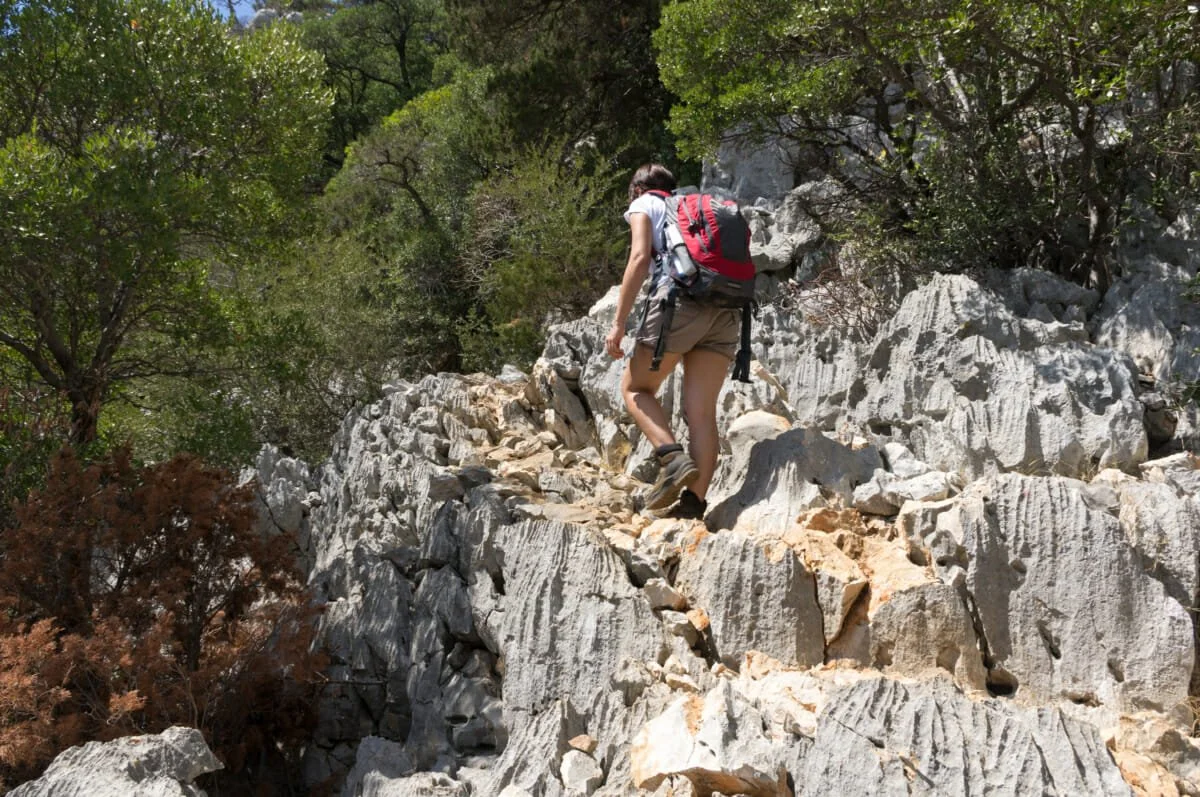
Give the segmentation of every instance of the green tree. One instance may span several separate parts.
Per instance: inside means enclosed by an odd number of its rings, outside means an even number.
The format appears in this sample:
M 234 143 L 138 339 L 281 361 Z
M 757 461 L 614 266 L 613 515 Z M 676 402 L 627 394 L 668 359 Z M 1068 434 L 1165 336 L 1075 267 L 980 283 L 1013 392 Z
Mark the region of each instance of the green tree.
M 459 327 L 466 369 L 497 370 L 507 362 L 529 367 L 543 348 L 545 326 L 583 315 L 606 289 L 619 281 L 629 234 L 621 218 L 621 202 L 613 198 L 612 186 L 618 179 L 607 170 L 598 170 L 581 158 L 564 158 L 562 141 L 522 151 L 511 166 L 496 170 L 473 190 L 460 258 L 466 283 L 476 298 L 471 322 Z
M 338 254 L 330 273 L 332 278 L 352 281 L 356 305 L 373 309 L 374 321 L 359 334 L 387 341 L 392 371 L 407 374 L 459 368 L 460 360 L 454 325 L 468 312 L 474 298 L 465 281 L 459 256 L 471 190 L 493 170 L 507 146 L 493 98 L 487 94 L 487 73 L 463 69 L 446 85 L 421 95 L 393 114 L 350 148 L 345 166 L 330 183 L 322 205 L 327 217 L 329 238 L 317 247 Z
M 674 143 L 664 127 L 671 98 L 660 82 L 650 36 L 658 25 L 661 3 L 625 0 L 574 2 L 558 0 L 517 0 L 500 4 L 483 0 L 447 0 L 455 35 L 455 50 L 470 63 L 491 68 L 491 89 L 510 111 L 514 139 L 523 142 L 562 138 L 573 142 L 591 141 L 598 150 L 631 170 L 651 158 L 675 165 Z
M 78 445 L 95 439 L 101 407 L 129 384 L 155 375 L 192 375 L 204 348 L 233 343 L 230 309 L 220 289 L 237 284 L 240 266 L 272 236 L 300 198 L 316 161 L 330 101 L 319 57 L 301 47 L 286 26 L 235 37 L 206 5 L 195 0 L 0 0 L 0 305 L 0 342 L 24 359 L 71 407 L 71 440 Z
M 307 15 L 303 24 L 304 43 L 323 55 L 327 69 L 327 80 L 335 95 L 326 160 L 336 169 L 342 165 L 347 147 L 385 117 L 422 93 L 434 87 L 434 72 L 438 57 L 448 51 L 447 21 L 441 0 L 377 0 L 373 2 L 350 2 L 332 3 Z
M 938 267 L 1030 264 L 1050 267 L 1078 280 L 1103 285 L 1110 279 L 1112 242 L 1134 191 L 1155 181 L 1174 190 L 1187 188 L 1197 165 L 1195 133 L 1200 97 L 1194 76 L 1200 19 L 1183 0 L 1058 0 L 1034 4 L 1009 0 L 917 1 L 859 0 L 843 3 L 778 0 L 755 2 L 697 0 L 670 5 L 655 39 L 665 84 L 681 98 L 671 122 L 692 155 L 708 151 L 721 139 L 781 133 L 800 144 L 800 174 L 834 177 L 882 231 L 915 238 L 915 255 Z

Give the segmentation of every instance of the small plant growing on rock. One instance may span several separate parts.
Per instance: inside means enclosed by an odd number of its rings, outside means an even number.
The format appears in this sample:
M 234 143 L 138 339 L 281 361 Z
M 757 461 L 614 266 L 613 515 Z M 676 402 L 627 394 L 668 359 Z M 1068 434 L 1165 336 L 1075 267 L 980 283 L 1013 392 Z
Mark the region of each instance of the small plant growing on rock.
M 313 619 L 288 538 L 258 533 L 253 484 L 236 486 L 230 473 L 185 455 L 150 467 L 136 467 L 125 449 L 86 467 L 67 449 L 53 461 L 46 484 L 16 508 L 16 523 L 0 540 L 0 787 L 36 776 L 60 750 L 87 740 L 105 740 L 132 733 L 154 733 L 178 723 L 200 728 L 226 767 L 222 779 L 263 781 L 262 768 L 285 769 L 278 757 L 304 740 L 312 721 L 312 692 L 322 663 L 311 651 Z

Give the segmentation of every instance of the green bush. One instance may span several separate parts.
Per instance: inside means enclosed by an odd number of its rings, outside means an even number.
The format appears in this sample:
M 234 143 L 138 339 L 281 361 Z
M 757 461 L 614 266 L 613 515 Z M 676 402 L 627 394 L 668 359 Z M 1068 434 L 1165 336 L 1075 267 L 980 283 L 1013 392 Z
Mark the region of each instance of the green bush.
M 1188 76 L 1200 53 L 1193 11 L 1181 0 L 1060 0 L 1034 4 L 1012 0 L 814 2 L 810 0 L 695 0 L 669 5 L 655 38 L 664 83 L 681 98 L 672 112 L 672 126 L 691 155 L 706 153 L 724 139 L 780 134 L 795 142 L 800 177 L 831 177 L 853 196 L 879 232 L 913 240 L 911 271 L 1021 265 L 1046 267 L 1081 282 L 1104 287 L 1113 277 L 1115 234 L 1129 211 L 1132 197 L 1154 182 L 1171 186 L 1174 194 L 1190 190 L 1200 156 L 1194 133 L 1200 117 L 1200 86 Z M 821 217 L 831 231 L 847 232 L 845 218 Z
M 614 176 L 610 172 L 588 173 L 585 164 L 561 158 L 562 145 L 527 150 L 511 168 L 500 170 L 474 189 L 462 256 L 465 274 L 478 291 L 477 305 L 482 309 L 460 328 L 467 368 L 496 370 L 507 361 L 527 367 L 539 355 L 547 325 L 580 316 L 621 276 L 622 254 L 627 247 L 627 229 L 621 219 L 621 206 L 613 197 Z

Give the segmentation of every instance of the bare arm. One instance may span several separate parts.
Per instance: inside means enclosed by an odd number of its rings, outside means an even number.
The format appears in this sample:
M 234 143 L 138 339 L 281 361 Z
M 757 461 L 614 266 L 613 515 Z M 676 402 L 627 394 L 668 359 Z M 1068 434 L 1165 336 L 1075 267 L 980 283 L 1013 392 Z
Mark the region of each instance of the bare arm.
M 605 338 L 606 349 L 612 358 L 620 358 L 623 354 L 620 345 L 625 333 L 626 324 L 640 288 L 648 275 L 653 252 L 652 233 L 650 217 L 643 213 L 634 213 L 630 215 L 631 237 L 631 249 L 620 287 L 617 309 L 613 327 Z

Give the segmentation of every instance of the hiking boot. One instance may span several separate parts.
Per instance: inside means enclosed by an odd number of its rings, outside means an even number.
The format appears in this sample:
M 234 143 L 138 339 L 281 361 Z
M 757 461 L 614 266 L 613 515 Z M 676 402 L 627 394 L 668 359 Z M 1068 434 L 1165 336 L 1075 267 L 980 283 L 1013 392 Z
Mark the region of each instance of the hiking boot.
M 657 480 L 646 496 L 644 508 L 651 511 L 663 510 L 675 503 L 683 489 L 693 483 L 699 477 L 699 472 L 693 460 L 682 450 L 682 445 L 663 446 L 657 453 L 660 464 L 660 469 Z
M 683 489 L 678 502 L 667 515 L 669 518 L 680 519 L 702 520 L 707 509 L 707 502 L 699 497 L 689 489 Z

